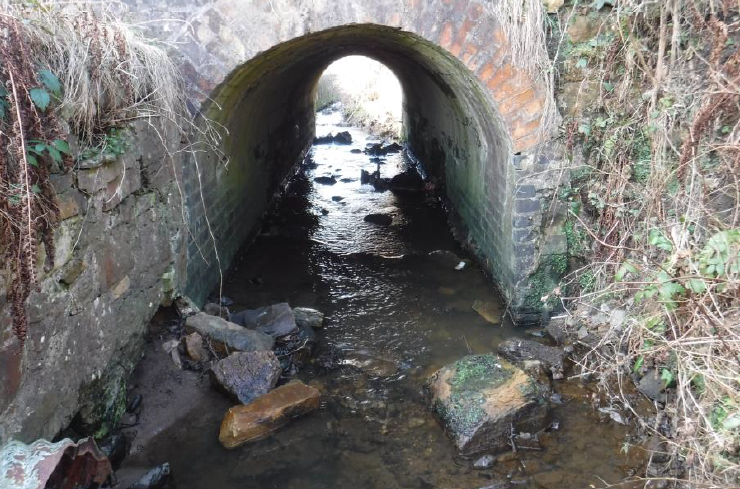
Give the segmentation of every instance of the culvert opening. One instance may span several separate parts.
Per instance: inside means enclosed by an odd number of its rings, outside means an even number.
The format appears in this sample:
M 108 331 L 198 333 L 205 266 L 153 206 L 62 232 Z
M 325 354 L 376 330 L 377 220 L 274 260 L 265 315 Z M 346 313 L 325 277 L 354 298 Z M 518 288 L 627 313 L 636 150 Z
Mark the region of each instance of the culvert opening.
M 490 269 L 505 291 L 515 278 L 511 272 L 511 190 L 515 173 L 510 161 L 512 143 L 506 123 L 497 111 L 489 93 L 462 62 L 440 47 L 414 34 L 389 27 L 371 24 L 358 24 L 334 28 L 293 39 L 264 52 L 233 71 L 215 91 L 208 115 L 228 131 L 223 148 L 230 161 L 227 169 L 221 168 L 215 158 L 202 163 L 200 186 L 207 188 L 204 206 L 200 204 L 200 194 L 194 195 L 189 206 L 196 231 L 194 241 L 202 240 L 200 249 L 193 245 L 189 253 L 187 294 L 201 303 L 217 279 L 216 260 L 208 254 L 210 235 L 200 224 L 205 222 L 204 209 L 213 208 L 212 227 L 222 264 L 229 264 L 241 244 L 252 238 L 271 198 L 307 153 L 315 135 L 315 94 L 321 74 L 335 61 L 352 55 L 362 55 L 381 63 L 395 74 L 403 91 L 401 138 L 412 157 L 422 163 L 423 171 L 441 187 L 463 226 L 490 263 Z M 195 178 L 185 174 L 186 182 Z

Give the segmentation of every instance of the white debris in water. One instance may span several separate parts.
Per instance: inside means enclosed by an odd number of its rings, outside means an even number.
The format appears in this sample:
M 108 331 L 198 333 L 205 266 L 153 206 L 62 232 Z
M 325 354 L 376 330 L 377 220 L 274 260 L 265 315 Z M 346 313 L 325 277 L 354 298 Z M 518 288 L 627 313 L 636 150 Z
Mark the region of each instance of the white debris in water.
M 615 422 L 623 425 L 627 425 L 627 423 L 622 416 L 616 409 L 610 407 L 608 408 L 599 408 L 599 412 L 606 414 L 608 414 L 611 419 Z
M 458 264 L 455 268 L 455 270 L 461 270 L 465 268 L 466 264 L 464 261 L 462 261 L 458 263 Z

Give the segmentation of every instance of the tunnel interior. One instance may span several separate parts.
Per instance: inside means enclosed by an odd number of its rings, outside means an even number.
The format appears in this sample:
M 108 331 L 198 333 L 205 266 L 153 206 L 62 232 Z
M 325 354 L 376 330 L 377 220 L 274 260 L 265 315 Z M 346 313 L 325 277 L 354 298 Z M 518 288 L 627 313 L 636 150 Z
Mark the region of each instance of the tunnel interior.
M 256 234 L 259 222 L 272 198 L 311 146 L 315 129 L 315 92 L 319 78 L 331 63 L 346 56 L 361 55 L 377 60 L 394 72 L 403 90 L 403 139 L 412 156 L 419 161 L 424 171 L 443 185 L 452 211 L 505 294 L 512 279 L 509 263 L 501 257 L 510 256 L 511 199 L 507 198 L 514 176 L 510 167 L 511 143 L 507 129 L 485 89 L 462 62 L 440 47 L 414 34 L 390 27 L 371 24 L 353 24 L 310 34 L 290 40 L 262 53 L 234 70 L 216 90 L 204 113 L 226 131 L 223 148 L 228 164 L 215 155 L 201 159 L 198 166 L 184 170 L 191 234 L 186 295 L 201 303 L 218 280 L 218 266 L 227 267 L 238 248 Z M 214 241 L 220 260 L 215 259 Z

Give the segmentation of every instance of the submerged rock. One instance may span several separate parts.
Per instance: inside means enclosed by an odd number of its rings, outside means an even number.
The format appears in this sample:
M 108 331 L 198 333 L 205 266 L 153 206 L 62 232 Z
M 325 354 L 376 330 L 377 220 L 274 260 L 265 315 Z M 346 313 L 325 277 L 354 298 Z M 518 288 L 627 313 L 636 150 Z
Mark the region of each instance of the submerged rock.
M 275 387 L 282 371 L 280 363 L 272 351 L 254 351 L 234 353 L 216 363 L 210 370 L 211 380 L 215 387 L 243 404 L 251 402 L 259 396 L 267 393 Z
M 314 138 L 313 144 L 329 144 L 333 143 L 345 145 L 352 144 L 352 139 L 351 134 L 347 131 L 343 131 L 334 135 L 331 133 L 327 135 L 319 137 Z
M 298 329 L 293 311 L 290 307 L 288 303 L 280 303 L 256 309 L 241 311 L 230 316 L 230 321 L 234 323 L 245 327 L 251 330 L 255 330 L 270 335 L 275 338 L 296 333 Z
M 333 185 L 337 183 L 337 181 L 334 177 L 320 176 L 314 178 L 314 182 L 325 185 Z
M 441 369 L 430 377 L 427 385 L 432 395 L 431 408 L 448 435 L 463 454 L 472 454 L 487 450 L 499 450 L 508 446 L 512 430 L 537 432 L 547 425 L 549 386 L 540 383 L 520 369 L 492 354 L 467 356 Z
M 507 340 L 499 344 L 498 349 L 498 354 L 515 364 L 520 365 L 527 361 L 539 361 L 543 367 L 551 372 L 554 379 L 562 379 L 564 375 L 564 362 L 566 354 L 562 349 L 555 347 L 548 346 L 532 340 Z
M 392 190 L 418 191 L 423 189 L 424 185 L 423 179 L 415 169 L 411 168 L 392 177 L 387 186 Z
M 493 324 L 500 324 L 501 320 L 501 315 L 500 304 L 495 302 L 487 301 L 475 300 L 471 308 L 478 313 L 485 320 Z
M 129 489 L 169 489 L 174 487 L 174 483 L 169 463 L 165 463 L 150 470 L 137 482 L 127 488 Z
M 248 329 L 218 317 L 201 313 L 186 318 L 185 328 L 188 333 L 197 332 L 206 339 L 219 354 L 227 354 L 234 351 L 252 351 L 271 350 L 275 344 L 272 336 L 261 332 Z
M 369 214 L 365 216 L 363 220 L 370 223 L 378 225 L 387 226 L 391 224 L 393 220 L 392 216 L 388 214 L 376 213 L 372 213 L 374 214 Z
M 219 439 L 223 446 L 229 449 L 235 448 L 248 442 L 263 438 L 288 423 L 291 419 L 317 409 L 320 402 L 320 391 L 299 381 L 293 381 L 259 397 L 250 404 L 232 407 L 226 414 L 220 428 Z
M 435 250 L 428 254 L 429 259 L 434 263 L 444 268 L 454 269 L 461 262 L 462 262 L 461 258 L 451 251 L 445 250 Z
M 317 329 L 323 327 L 324 317 L 323 313 L 315 309 L 300 307 L 294 307 L 293 311 L 296 323 L 300 328 L 305 326 Z
M 367 350 L 356 350 L 347 353 L 341 364 L 353 366 L 361 370 L 370 376 L 379 377 L 388 377 L 396 374 L 399 369 L 398 363 L 389 358 L 387 358 L 378 353 Z

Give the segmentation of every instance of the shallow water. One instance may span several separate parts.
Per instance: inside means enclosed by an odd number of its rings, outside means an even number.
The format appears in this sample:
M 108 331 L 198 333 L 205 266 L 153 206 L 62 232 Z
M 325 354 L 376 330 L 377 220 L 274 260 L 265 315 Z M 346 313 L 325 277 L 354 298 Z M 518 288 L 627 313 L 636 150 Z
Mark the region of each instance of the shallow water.
M 234 300 L 233 311 L 284 301 L 325 311 L 326 326 L 319 334 L 319 357 L 340 350 L 344 359 L 375 357 L 390 370 L 379 377 L 365 373 L 348 362 L 333 370 L 311 365 L 296 376 L 323 390 L 322 409 L 296 420 L 269 438 L 228 452 L 217 441 L 218 427 L 229 402 L 214 391 L 191 409 L 184 418 L 146 444 L 136 458 L 150 465 L 170 461 L 179 487 L 199 489 L 274 488 L 482 488 L 505 482 L 513 487 L 579 488 L 618 483 L 644 463 L 642 450 L 629 447 L 629 431 L 590 407 L 591 390 L 573 381 L 555 383 L 555 390 L 563 395 L 564 404 L 553 409 L 553 420 L 558 427 L 540 435 L 543 450 L 505 453 L 492 468 L 480 470 L 458 454 L 428 410 L 422 390 L 425 379 L 438 368 L 467 354 L 494 351 L 500 340 L 525 335 L 504 318 L 497 325 L 487 321 L 472 309 L 474 301 L 487 302 L 494 313 L 502 309 L 501 300 L 488 278 L 452 238 L 442 205 L 429 193 L 396 194 L 359 184 L 360 170 L 374 171 L 378 167 L 364 154 L 351 153 L 352 148 L 363 148 L 371 138 L 361 130 L 349 128 L 354 142 L 351 146 L 321 145 L 312 148 L 313 169 L 304 168 L 291 182 L 286 194 L 256 241 L 239 255 L 224 285 L 224 294 Z M 380 172 L 389 178 L 410 164 L 401 153 L 384 157 Z M 336 114 L 318 114 L 317 135 L 344 130 Z M 393 224 L 385 227 L 362 221 L 371 212 L 393 212 Z M 450 250 L 465 260 L 465 267 L 456 271 L 456 263 L 427 254 L 435 250 Z M 315 177 L 332 175 L 339 181 L 334 186 L 313 183 Z

